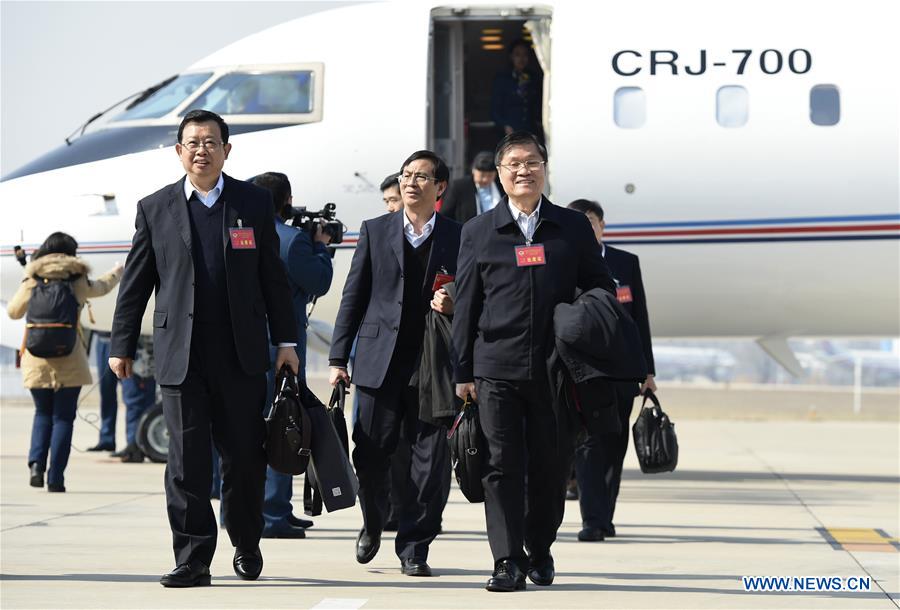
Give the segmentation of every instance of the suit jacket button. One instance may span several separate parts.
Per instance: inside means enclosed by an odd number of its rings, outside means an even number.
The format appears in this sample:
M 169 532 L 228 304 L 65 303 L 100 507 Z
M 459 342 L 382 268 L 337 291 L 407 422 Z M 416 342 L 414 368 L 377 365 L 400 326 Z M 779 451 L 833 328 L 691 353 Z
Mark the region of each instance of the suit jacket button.
M 187 316 L 190 320 L 191 319 L 193 318 L 193 314 L 192 313 L 188 313 Z
M 399 329 L 398 325 L 397 327 L 396 325 L 393 329 L 394 331 L 398 331 Z

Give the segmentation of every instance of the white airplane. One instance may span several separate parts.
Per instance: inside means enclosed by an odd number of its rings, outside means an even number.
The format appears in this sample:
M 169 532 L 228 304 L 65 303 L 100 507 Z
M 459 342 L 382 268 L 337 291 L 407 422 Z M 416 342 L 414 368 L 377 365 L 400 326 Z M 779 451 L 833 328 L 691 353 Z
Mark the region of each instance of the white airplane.
M 82 253 L 99 273 L 128 254 L 137 199 L 182 176 L 172 145 L 181 114 L 198 106 L 216 110 L 231 124 L 233 149 L 225 171 L 243 179 L 271 169 L 288 173 L 297 201 L 314 210 L 333 200 L 350 233 L 337 251 L 335 284 L 315 310 L 317 347 L 327 342 L 361 220 L 383 213 L 377 185 L 412 151 L 428 147 L 442 154 L 456 177 L 467 173 L 467 159 L 497 141 L 488 111 L 494 74 L 506 66 L 506 44 L 524 34 L 531 39 L 543 78 L 543 122 L 549 149 L 548 196 L 559 205 L 584 197 L 601 201 L 607 213 L 607 240 L 640 255 L 654 334 L 661 337 L 754 337 L 788 370 L 802 371 L 785 340 L 797 336 L 900 336 L 900 210 L 898 204 L 898 85 L 894 63 L 894 6 L 878 1 L 763 0 L 749 5 L 708 0 L 605 2 L 489 2 L 382 2 L 333 9 L 281 24 L 227 46 L 102 117 L 60 147 L 4 177 L 0 189 L 4 217 L 0 227 L 2 300 L 8 300 L 22 276 L 12 246 L 33 250 L 53 230 L 65 230 L 80 240 Z M 95 303 L 96 327 L 109 329 L 114 297 Z M 22 328 L 3 316 L 2 344 L 17 348 Z

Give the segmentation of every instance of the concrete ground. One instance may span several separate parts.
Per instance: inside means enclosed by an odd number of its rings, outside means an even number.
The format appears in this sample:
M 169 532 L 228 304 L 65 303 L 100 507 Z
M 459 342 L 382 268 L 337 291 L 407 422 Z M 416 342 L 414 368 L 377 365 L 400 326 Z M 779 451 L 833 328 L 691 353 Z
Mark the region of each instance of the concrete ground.
M 436 574 L 432 579 L 401 576 L 389 533 L 373 562 L 363 566 L 354 561 L 354 541 L 362 519 L 357 508 L 317 517 L 305 540 L 263 540 L 265 568 L 259 582 L 240 582 L 231 569 L 232 548 L 223 529 L 212 569 L 214 586 L 187 590 L 163 589 L 157 581 L 173 564 L 163 490 L 163 464 L 121 464 L 105 456 L 79 451 L 97 442 L 96 430 L 77 419 L 73 451 L 66 475 L 67 494 L 53 494 L 29 487 L 26 456 L 33 410 L 28 403 L 5 401 L 0 414 L 0 442 L 0 606 L 5 608 L 649 608 L 900 608 L 900 513 L 900 446 L 896 421 L 735 421 L 680 417 L 673 409 L 682 453 L 675 474 L 641 475 L 630 449 L 616 519 L 619 537 L 600 543 L 581 543 L 575 538 L 580 526 L 577 502 L 568 502 L 565 520 L 553 549 L 558 572 L 554 586 L 505 595 L 486 592 L 483 587 L 492 567 L 484 527 L 483 506 L 469 504 L 454 486 L 444 517 L 444 533 L 433 543 L 429 560 Z M 870 578 L 870 590 L 745 592 L 742 576 Z M 96 412 L 96 400 L 91 396 L 81 408 L 84 413 Z M 295 489 L 301 511 L 302 478 L 298 477 Z

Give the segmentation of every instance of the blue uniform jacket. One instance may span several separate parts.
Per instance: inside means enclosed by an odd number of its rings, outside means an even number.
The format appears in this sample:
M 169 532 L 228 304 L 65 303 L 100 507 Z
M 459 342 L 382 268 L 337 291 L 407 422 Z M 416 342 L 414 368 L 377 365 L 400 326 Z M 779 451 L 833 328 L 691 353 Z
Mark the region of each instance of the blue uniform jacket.
M 276 218 L 275 224 L 280 243 L 280 256 L 286 267 L 292 299 L 292 303 L 297 323 L 297 345 L 296 350 L 301 363 L 301 372 L 305 372 L 306 360 L 306 331 L 307 319 L 306 308 L 313 296 L 322 296 L 329 290 L 333 275 L 333 270 L 331 258 L 325 245 L 318 242 L 314 242 L 306 232 L 286 224 L 281 218 Z

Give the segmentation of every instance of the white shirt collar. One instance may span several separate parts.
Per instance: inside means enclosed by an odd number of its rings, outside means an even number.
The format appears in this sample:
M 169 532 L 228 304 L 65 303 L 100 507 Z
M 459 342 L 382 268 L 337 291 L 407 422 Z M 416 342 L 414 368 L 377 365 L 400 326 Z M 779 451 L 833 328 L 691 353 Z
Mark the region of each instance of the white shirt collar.
M 189 200 L 195 192 L 197 197 L 206 207 L 211 208 L 221 195 L 224 185 L 224 174 L 221 173 L 216 184 L 205 196 L 201 194 L 200 190 L 191 183 L 189 177 L 185 177 L 184 190 L 186 199 Z
M 606 246 L 601 241 L 601 254 L 603 258 L 605 258 L 606 252 Z
M 542 196 L 533 212 L 528 216 L 521 211 L 508 200 L 508 206 L 512 217 L 519 227 L 528 242 L 531 241 L 536 230 L 539 217 L 539 213 L 543 197 Z
M 407 216 L 404 209 L 402 216 L 404 231 L 404 235 L 407 240 L 413 247 L 417 247 L 427 239 L 434 229 L 437 213 L 433 213 L 430 219 L 423 226 L 421 234 L 417 234 L 413 225 Z

